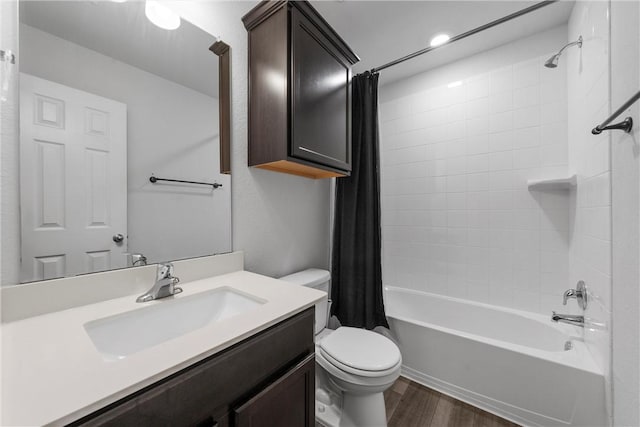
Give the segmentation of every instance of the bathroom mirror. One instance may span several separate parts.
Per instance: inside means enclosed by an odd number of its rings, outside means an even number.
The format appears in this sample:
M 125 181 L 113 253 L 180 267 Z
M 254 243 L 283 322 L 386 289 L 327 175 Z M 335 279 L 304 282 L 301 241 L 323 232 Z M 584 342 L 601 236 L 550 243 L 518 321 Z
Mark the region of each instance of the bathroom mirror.
M 20 147 L 21 283 L 226 252 L 231 251 L 231 193 L 228 163 L 219 159 L 229 153 L 228 45 L 177 16 L 165 26 L 180 25 L 169 30 L 151 22 L 156 1 L 21 1 L 19 53 L 20 89 Z M 219 62 L 227 68 L 219 70 Z

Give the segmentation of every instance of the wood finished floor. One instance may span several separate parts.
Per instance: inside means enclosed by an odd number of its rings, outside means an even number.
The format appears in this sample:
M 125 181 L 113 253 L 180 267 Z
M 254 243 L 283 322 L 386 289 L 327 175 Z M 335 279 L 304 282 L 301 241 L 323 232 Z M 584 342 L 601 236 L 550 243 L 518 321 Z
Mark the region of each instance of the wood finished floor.
M 402 377 L 400 377 L 384 394 L 388 425 L 390 427 L 518 427 L 518 425 L 433 390 Z

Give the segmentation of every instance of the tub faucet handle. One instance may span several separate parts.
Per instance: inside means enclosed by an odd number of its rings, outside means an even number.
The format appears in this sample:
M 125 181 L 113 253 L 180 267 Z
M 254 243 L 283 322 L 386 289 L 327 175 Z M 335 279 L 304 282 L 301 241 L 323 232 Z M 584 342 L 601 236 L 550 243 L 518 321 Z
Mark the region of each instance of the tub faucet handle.
M 563 295 L 563 305 L 567 305 L 567 302 L 569 298 L 576 298 L 576 292 L 574 289 L 570 289 L 566 291 L 565 291 Z
M 581 280 L 577 283 L 576 289 L 570 289 L 564 292 L 563 297 L 563 305 L 567 305 L 568 298 L 575 298 L 579 306 L 585 311 L 587 307 L 587 292 L 585 282 Z

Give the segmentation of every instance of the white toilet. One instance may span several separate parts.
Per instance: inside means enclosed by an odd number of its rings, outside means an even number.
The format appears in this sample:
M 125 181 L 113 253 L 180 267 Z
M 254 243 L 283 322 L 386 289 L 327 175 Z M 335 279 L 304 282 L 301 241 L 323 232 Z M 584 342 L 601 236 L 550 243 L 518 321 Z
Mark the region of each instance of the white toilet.
M 392 385 L 399 376 L 402 361 L 399 349 L 391 340 L 377 333 L 357 328 L 341 327 L 336 330 L 327 329 L 329 305 L 328 297 L 316 304 L 315 334 L 316 356 L 316 419 L 319 423 L 328 427 L 374 427 L 387 425 L 383 392 Z M 309 269 L 280 278 L 290 283 L 311 287 L 329 293 L 330 274 L 327 270 Z

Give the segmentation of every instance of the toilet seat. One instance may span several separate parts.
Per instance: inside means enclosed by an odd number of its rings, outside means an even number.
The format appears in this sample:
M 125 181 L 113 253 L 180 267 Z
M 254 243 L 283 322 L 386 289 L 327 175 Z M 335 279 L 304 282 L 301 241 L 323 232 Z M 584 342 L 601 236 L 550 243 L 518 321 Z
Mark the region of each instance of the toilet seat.
M 350 374 L 365 377 L 383 377 L 394 373 L 399 367 L 401 363 L 400 351 L 392 341 L 385 337 L 374 332 L 352 327 L 341 327 L 323 339 L 318 344 L 318 353 L 335 367 Z

